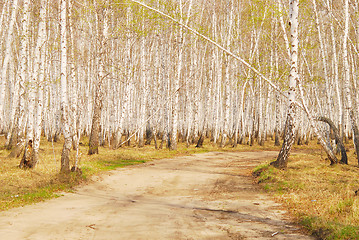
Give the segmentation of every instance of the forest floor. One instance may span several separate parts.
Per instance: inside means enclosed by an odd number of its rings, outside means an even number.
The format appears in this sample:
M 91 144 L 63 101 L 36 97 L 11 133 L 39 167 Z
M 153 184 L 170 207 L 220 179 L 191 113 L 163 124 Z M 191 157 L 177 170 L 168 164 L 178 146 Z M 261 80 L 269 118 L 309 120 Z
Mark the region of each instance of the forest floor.
M 277 152 L 263 151 L 265 152 L 214 152 L 152 161 L 145 163 L 107 172 L 93 178 L 89 184 L 77 187 L 75 191 L 70 193 L 64 193 L 61 197 L 32 205 L 11 209 L 0 213 L 0 239 L 146 239 L 282 239 L 313 239 L 302 233 L 301 228 L 292 223 L 287 213 L 280 204 L 276 203 L 255 184 L 251 175 L 251 170 L 259 164 L 275 158 Z

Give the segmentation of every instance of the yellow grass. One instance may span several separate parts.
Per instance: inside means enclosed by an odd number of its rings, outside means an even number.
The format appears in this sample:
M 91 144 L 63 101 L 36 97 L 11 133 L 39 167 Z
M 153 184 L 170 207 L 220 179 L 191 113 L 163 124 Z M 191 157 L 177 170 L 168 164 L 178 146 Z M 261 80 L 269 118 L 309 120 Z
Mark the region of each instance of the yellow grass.
M 268 191 L 274 194 L 275 198 L 284 204 L 297 219 L 310 230 L 313 234 L 322 239 L 359 239 L 359 196 L 355 195 L 355 191 L 359 189 L 359 170 L 357 160 L 352 146 L 348 153 L 349 165 L 339 165 L 330 166 L 323 151 L 319 150 L 302 150 L 295 154 L 291 155 L 287 170 L 278 170 L 264 165 L 254 170 L 261 173 L 258 180 L 263 187 Z M 315 149 L 316 144 L 312 143 L 312 149 Z

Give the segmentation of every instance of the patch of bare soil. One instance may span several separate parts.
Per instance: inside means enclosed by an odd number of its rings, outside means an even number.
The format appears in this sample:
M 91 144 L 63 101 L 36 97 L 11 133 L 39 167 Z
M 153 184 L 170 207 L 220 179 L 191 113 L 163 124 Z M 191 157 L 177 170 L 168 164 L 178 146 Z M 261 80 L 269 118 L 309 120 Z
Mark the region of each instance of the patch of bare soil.
M 244 152 L 242 153 L 209 153 L 155 161 L 114 171 L 96 178 L 94 183 L 81 187 L 74 193 L 67 193 L 62 197 L 41 203 L 0 213 L 0 233 L 1 239 L 62 239 L 132 239 L 217 239 L 313 239 L 302 234 L 299 227 L 291 224 L 281 206 L 274 202 L 255 185 L 250 175 L 250 170 L 256 165 L 275 156 L 276 152 Z

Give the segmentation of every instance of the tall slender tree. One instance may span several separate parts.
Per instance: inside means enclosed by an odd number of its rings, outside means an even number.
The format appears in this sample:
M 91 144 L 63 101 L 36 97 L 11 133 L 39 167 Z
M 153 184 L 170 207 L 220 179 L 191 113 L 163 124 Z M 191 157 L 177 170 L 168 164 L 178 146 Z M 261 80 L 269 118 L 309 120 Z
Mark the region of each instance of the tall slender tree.
M 99 143 L 100 133 L 100 125 L 103 102 L 104 97 L 103 86 L 106 77 L 105 70 L 105 59 L 108 51 L 107 47 L 108 39 L 108 3 L 106 0 L 101 6 L 97 6 L 97 34 L 99 37 L 101 34 L 100 43 L 101 43 L 98 47 L 98 51 L 97 62 L 99 69 L 98 69 L 96 89 L 95 92 L 95 103 L 93 113 L 91 130 L 89 144 L 89 148 L 88 155 L 98 154 Z
M 64 143 L 61 156 L 61 172 L 68 172 L 70 169 L 70 152 L 72 144 L 72 140 L 70 131 L 69 120 L 68 94 L 67 79 L 67 53 L 68 49 L 67 38 L 67 0 L 60 0 L 60 49 L 61 53 L 60 68 L 61 95 L 61 106 L 62 124 L 64 140 Z
M 343 50 L 343 54 L 344 76 L 344 91 L 346 98 L 346 108 L 349 112 L 350 123 L 352 128 L 354 144 L 358 161 L 358 165 L 359 163 L 359 131 L 357 125 L 356 117 L 352 104 L 352 99 L 351 95 L 352 95 L 350 80 L 350 70 L 348 54 L 348 49 L 349 27 L 349 17 L 350 19 L 349 12 L 349 0 L 345 0 L 344 11 L 344 15 L 345 23 L 344 27 Z
M 9 21 L 9 24 L 5 40 L 5 49 L 4 58 L 2 64 L 0 76 L 0 131 L 4 131 L 5 126 L 4 121 L 5 123 L 5 113 L 4 115 L 5 97 L 6 89 L 7 89 L 6 85 L 8 77 L 9 64 L 11 61 L 13 57 L 12 50 L 13 52 L 13 44 L 15 36 L 15 29 L 14 29 L 19 8 L 18 4 L 18 0 L 14 0 L 11 6 L 11 13 Z
M 8 134 L 7 145 L 7 149 L 9 150 L 17 145 L 17 149 L 14 150 L 14 155 L 18 155 L 19 150 L 22 148 L 24 141 L 20 138 L 23 134 L 24 117 L 25 101 L 25 82 L 28 76 L 28 69 L 29 47 L 30 33 L 29 29 L 30 19 L 30 15 L 31 13 L 29 7 L 30 3 L 29 0 L 24 0 L 22 9 L 21 28 L 21 36 L 20 34 L 21 42 L 19 48 L 19 62 L 20 64 L 19 69 L 19 73 L 15 82 L 15 84 L 18 84 L 17 91 L 19 91 L 15 100 L 16 109 L 13 122 Z
M 289 78 L 288 104 L 287 116 L 286 120 L 284 141 L 276 161 L 275 161 L 270 164 L 278 168 L 286 168 L 288 162 L 288 158 L 294 141 L 295 135 L 295 119 L 296 107 L 295 103 L 296 97 L 296 87 L 298 79 L 298 45 L 299 41 L 298 36 L 298 22 L 299 0 L 290 0 L 290 11 L 291 45 L 291 66 Z

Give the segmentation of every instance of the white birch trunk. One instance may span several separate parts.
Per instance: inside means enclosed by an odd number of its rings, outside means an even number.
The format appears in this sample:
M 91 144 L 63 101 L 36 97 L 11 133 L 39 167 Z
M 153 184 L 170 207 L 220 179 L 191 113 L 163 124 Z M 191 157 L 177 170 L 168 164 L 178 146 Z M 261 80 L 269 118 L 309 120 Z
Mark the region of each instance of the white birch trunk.
M 179 91 L 176 91 L 179 88 L 179 85 L 181 77 L 183 60 L 183 44 L 184 40 L 183 35 L 183 28 L 181 27 L 179 28 L 178 39 L 178 60 L 177 73 L 174 79 L 173 86 L 174 92 L 176 90 L 175 94 L 172 101 L 172 125 L 171 134 L 170 149 L 173 150 L 177 150 L 177 143 L 178 125 L 179 93 Z M 180 21 L 182 24 L 183 18 L 183 13 L 182 15 L 183 9 L 182 0 L 179 0 Z
M 28 74 L 29 41 L 30 34 L 29 29 L 30 13 L 29 8 L 30 0 L 24 0 L 23 5 L 23 13 L 21 23 L 21 40 L 19 48 L 19 63 L 20 61 L 19 70 L 19 74 L 15 83 L 18 84 L 17 90 L 19 91 L 15 99 L 16 103 L 15 104 L 16 108 L 15 117 L 14 117 L 12 130 L 10 137 L 8 137 L 7 142 L 7 148 L 8 150 L 15 146 L 20 141 L 24 141 L 20 139 L 23 134 L 24 118 L 24 113 L 25 103 L 24 99 L 25 95 L 25 82 L 27 78 Z M 3 10 L 4 11 L 6 5 L 4 5 Z
M 337 102 L 338 118 L 339 131 L 341 135 L 342 138 L 343 136 L 343 106 L 341 94 L 341 90 L 339 82 L 339 67 L 337 53 L 336 35 L 335 33 L 332 14 L 330 14 L 330 23 L 331 37 L 333 60 L 334 83 L 335 87 L 336 98 Z M 327 4 L 330 12 L 332 13 L 332 5 L 329 0 L 327 0 Z
M 326 110 L 327 116 L 330 111 L 329 106 L 330 108 L 331 104 L 329 81 L 327 66 L 327 60 L 323 37 L 322 36 L 322 26 L 321 22 L 319 18 L 316 4 L 316 0 L 312 0 L 315 14 L 315 19 L 317 27 L 320 50 L 320 54 L 321 54 L 323 68 L 325 85 L 326 85 L 326 93 L 327 91 L 326 97 L 327 95 L 326 100 L 327 104 L 326 105 Z
M 18 0 L 14 0 L 12 6 L 11 14 L 9 22 L 9 26 L 7 32 L 5 40 L 5 53 L 3 62 L 0 75 L 1 79 L 0 80 L 0 131 L 3 131 L 6 126 L 4 126 L 5 118 L 4 111 L 5 95 L 6 89 L 6 85 L 8 73 L 8 69 L 9 63 L 10 63 L 13 56 L 12 55 L 14 38 L 15 30 L 14 32 L 14 27 L 18 10 L 19 9 L 18 4 Z
M 6 19 L 6 14 L 8 7 L 10 1 L 9 0 L 5 0 L 2 7 L 0 18 L 0 26 L 4 26 L 5 25 L 4 22 L 5 17 Z M 4 29 L 0 29 L 0 36 L 3 37 L 3 35 Z
M 42 118 L 43 106 L 43 91 L 45 68 L 45 58 L 46 48 L 45 44 L 46 38 L 46 27 L 45 23 L 46 11 L 46 1 L 42 0 L 40 6 L 39 26 L 38 31 L 38 37 L 36 45 L 35 54 L 35 65 L 32 78 L 34 83 L 38 79 L 37 101 L 35 114 L 34 131 L 34 138 L 33 157 L 31 167 L 35 167 L 38 160 L 38 155 L 40 144 L 41 133 L 42 127 L 42 122 L 43 116 Z
M 80 84 L 77 78 L 77 69 L 75 65 L 76 58 L 75 57 L 75 35 L 74 31 L 75 31 L 74 25 L 75 23 L 73 19 L 73 0 L 69 0 L 69 13 L 68 20 L 69 18 L 70 40 L 71 45 L 70 52 L 70 56 L 71 62 L 69 72 L 70 70 L 68 82 L 69 82 L 69 87 L 68 92 L 70 97 L 69 106 L 69 114 L 70 112 L 69 118 L 70 126 L 70 130 L 72 137 L 72 141 L 73 149 L 78 153 L 78 144 L 79 140 L 77 137 L 79 133 L 77 132 L 78 128 L 77 124 L 80 117 L 77 109 L 78 105 L 79 93 L 77 88 Z M 74 165 L 77 169 L 77 158 Z
M 359 165 L 359 132 L 357 127 L 356 118 L 352 104 L 351 94 L 352 94 L 351 90 L 350 79 L 350 69 L 348 55 L 348 49 L 349 27 L 349 22 L 350 18 L 349 13 L 349 0 L 345 0 L 344 10 L 345 16 L 344 36 L 343 43 L 343 54 L 344 76 L 344 93 L 346 97 L 346 108 L 349 112 L 350 123 L 351 125 L 353 137 L 354 144 L 357 156 L 358 162 Z
M 192 51 L 192 55 L 195 55 L 192 57 L 193 61 L 191 65 L 192 67 L 192 74 L 194 74 L 194 78 L 192 78 L 194 82 L 194 93 L 193 100 L 194 116 L 193 123 L 194 127 L 193 132 L 193 139 L 196 140 L 199 134 L 200 125 L 200 115 L 201 89 L 200 84 L 201 86 L 201 81 L 204 76 L 203 75 L 198 78 L 195 76 L 199 76 L 195 73 L 197 72 L 199 67 L 197 63 L 198 59 L 197 54 Z M 197 44 L 197 39 L 195 39 L 194 45 L 196 48 Z M 190 75 L 191 79 L 192 75 Z
M 178 64 L 176 78 L 175 76 L 173 86 L 175 93 L 173 98 L 172 109 L 172 121 L 171 140 L 170 149 L 172 150 L 176 150 L 177 148 L 177 140 L 178 128 L 179 122 L 178 124 L 179 116 L 179 91 L 180 81 L 182 74 L 183 54 L 185 43 L 184 45 L 185 41 L 182 25 L 179 30 L 179 34 L 178 39 L 179 43 L 178 44 L 179 51 L 178 56 Z M 183 21 L 183 9 L 182 0 L 180 0 L 179 10 L 180 12 L 180 23 L 184 22 Z M 188 24 L 188 22 L 191 10 L 192 4 L 192 0 L 190 0 L 188 12 L 187 16 L 187 20 L 186 24 Z
M 61 92 L 61 100 L 60 104 L 61 106 L 62 122 L 64 139 L 65 139 L 62 152 L 61 159 L 61 172 L 68 172 L 70 169 L 70 159 L 71 141 L 72 141 L 70 132 L 69 119 L 68 95 L 67 88 L 67 0 L 60 0 L 60 49 L 61 53 L 60 68 L 61 74 L 60 72 Z
M 231 65 L 230 59 L 228 55 L 224 55 L 224 66 L 225 70 L 224 77 L 225 96 L 224 97 L 224 122 L 222 138 L 221 143 L 221 147 L 224 147 L 229 134 L 230 114 L 230 99 L 231 95 L 230 78 L 230 63 Z M 227 24 L 228 24 L 228 28 L 226 32 L 227 37 L 226 42 L 226 48 L 229 49 L 231 43 L 233 20 L 233 12 L 234 10 L 233 1 L 226 3 L 230 5 L 230 7 Z
M 127 113 L 129 108 L 130 94 L 130 83 L 132 80 L 132 71 L 133 67 L 131 57 L 131 38 L 132 36 L 130 32 L 131 25 L 132 19 L 132 11 L 130 6 L 128 6 L 126 10 L 126 22 L 127 28 L 126 35 L 125 52 L 126 50 L 125 63 L 125 78 L 123 84 L 123 90 L 121 107 L 118 125 L 116 133 L 114 148 L 116 148 L 120 147 L 121 143 L 121 137 L 124 131 L 125 127 L 125 118 L 128 118 L 129 115 L 125 113 Z
M 277 159 L 272 165 L 278 168 L 286 168 L 290 151 L 294 141 L 295 133 L 295 114 L 296 86 L 298 79 L 298 47 L 299 43 L 298 38 L 298 20 L 299 0 L 290 0 L 290 15 L 291 37 L 291 66 L 289 78 L 288 104 L 288 108 L 286 124 L 285 136 L 283 144 Z
M 291 57 L 291 53 L 290 48 L 289 41 L 287 36 L 287 32 L 285 26 L 283 18 L 284 12 L 283 13 L 283 8 L 281 0 L 277 0 L 279 13 L 279 21 L 283 32 L 283 36 L 285 43 L 287 51 L 288 56 L 289 58 Z
M 143 148 L 144 144 L 145 122 L 146 112 L 147 93 L 146 89 L 147 79 L 147 73 L 148 69 L 146 60 L 145 55 L 146 57 L 146 36 L 142 36 L 141 38 L 140 55 L 141 68 L 140 79 L 140 100 L 139 105 L 140 103 L 139 129 L 140 129 L 138 134 L 139 136 L 139 141 L 138 146 Z M 145 30 L 144 21 L 145 15 L 144 17 L 144 12 L 142 9 L 142 20 L 141 25 L 143 33 Z

